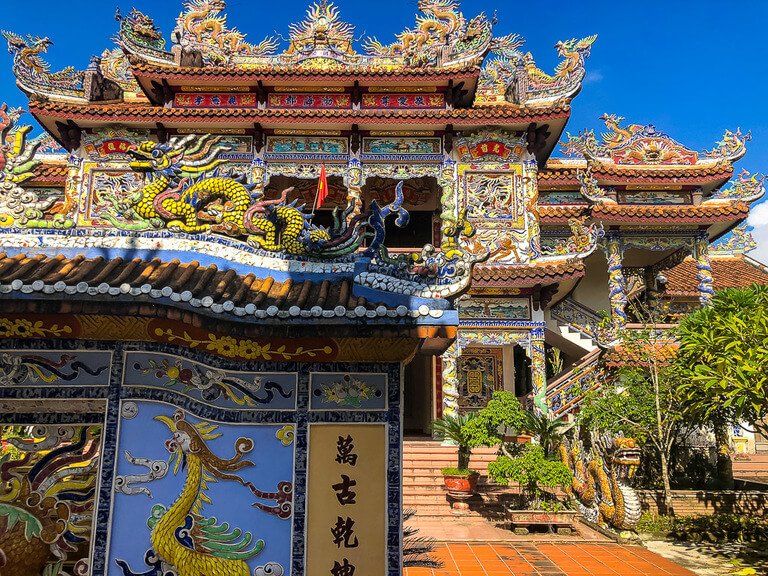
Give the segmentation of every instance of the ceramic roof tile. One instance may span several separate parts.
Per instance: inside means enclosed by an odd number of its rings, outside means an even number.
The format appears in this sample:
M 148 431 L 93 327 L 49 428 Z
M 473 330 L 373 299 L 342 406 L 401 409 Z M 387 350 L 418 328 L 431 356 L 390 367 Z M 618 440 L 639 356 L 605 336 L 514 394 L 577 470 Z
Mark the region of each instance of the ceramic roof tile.
M 482 122 L 519 118 L 528 121 L 568 115 L 570 110 L 568 104 L 545 109 L 518 107 L 506 107 L 439 109 L 369 109 L 363 110 L 341 109 L 321 109 L 317 110 L 272 108 L 266 109 L 242 108 L 215 109 L 211 108 L 167 108 L 155 106 L 120 103 L 102 104 L 84 104 L 36 100 L 30 100 L 30 112 L 38 117 L 62 116 L 75 121 L 81 119 L 108 121 L 165 121 L 182 120 L 186 122 L 220 121 L 224 122 L 241 121 L 295 121 L 304 119 L 316 122 L 385 120 L 409 122 L 428 121 Z
M 360 306 L 373 310 L 379 304 L 371 304 L 363 298 L 352 297 L 351 280 L 314 282 L 310 280 L 294 281 L 290 279 L 280 282 L 271 277 L 257 278 L 253 274 L 239 275 L 233 270 L 219 270 L 215 265 L 202 266 L 197 262 L 182 263 L 178 260 L 169 261 L 133 259 L 134 260 L 95 258 L 34 255 L 30 257 L 22 254 L 11 257 L 0 253 L 0 284 L 38 285 L 40 291 L 45 286 L 55 287 L 57 293 L 73 286 L 83 293 L 92 288 L 105 295 L 109 288 L 119 288 L 123 291 L 137 289 L 145 296 L 153 290 L 165 291 L 164 296 L 181 295 L 181 300 L 210 299 L 209 304 L 244 307 L 250 304 L 261 310 L 273 306 L 283 311 L 296 306 L 305 311 L 317 305 L 327 310 L 341 306 L 348 309 Z
M 584 265 L 582 261 L 555 263 L 545 265 L 523 266 L 484 265 L 474 266 L 472 288 L 485 288 L 497 286 L 512 287 L 532 287 L 538 285 L 551 285 L 566 279 L 579 277 L 584 274 Z
M 750 286 L 754 283 L 768 285 L 768 268 L 748 257 L 741 255 L 727 256 L 716 256 L 711 258 L 711 264 L 715 290 Z M 694 259 L 688 258 L 680 264 L 664 272 L 667 281 L 665 295 L 673 297 L 698 297 L 697 265 Z
M 295 78 L 301 76 L 323 78 L 346 78 L 355 79 L 360 76 L 387 78 L 388 82 L 395 78 L 414 78 L 422 82 L 431 78 L 466 76 L 477 76 L 481 72 L 477 65 L 455 66 L 429 69 L 419 68 L 406 68 L 388 69 L 380 67 L 364 68 L 360 67 L 353 70 L 334 69 L 324 70 L 313 68 L 303 68 L 293 65 L 284 66 L 272 65 L 257 67 L 251 66 L 245 67 L 223 66 L 187 67 L 158 65 L 142 61 L 135 61 L 131 68 L 136 77 L 160 77 L 166 79 L 212 78 L 221 79 L 238 79 L 256 81 L 265 77 L 273 78 L 278 77 Z
M 721 203 L 694 205 L 633 205 L 604 203 L 593 206 L 592 211 L 593 217 L 608 223 L 612 223 L 673 220 L 677 224 L 740 220 L 747 217 L 749 212 L 749 206 L 742 202 Z

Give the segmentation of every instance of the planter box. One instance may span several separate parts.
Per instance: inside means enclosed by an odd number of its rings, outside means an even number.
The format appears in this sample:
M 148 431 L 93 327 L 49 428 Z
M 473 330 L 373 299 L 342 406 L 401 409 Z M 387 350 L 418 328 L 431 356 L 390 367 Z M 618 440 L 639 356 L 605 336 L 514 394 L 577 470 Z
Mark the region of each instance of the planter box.
M 534 526 L 546 526 L 550 531 L 554 530 L 559 534 L 568 535 L 574 532 L 574 527 L 580 512 L 573 510 L 567 510 L 556 512 L 551 512 L 536 510 L 507 510 L 507 516 L 515 533 L 521 535 L 525 535 L 529 533 L 529 527 Z

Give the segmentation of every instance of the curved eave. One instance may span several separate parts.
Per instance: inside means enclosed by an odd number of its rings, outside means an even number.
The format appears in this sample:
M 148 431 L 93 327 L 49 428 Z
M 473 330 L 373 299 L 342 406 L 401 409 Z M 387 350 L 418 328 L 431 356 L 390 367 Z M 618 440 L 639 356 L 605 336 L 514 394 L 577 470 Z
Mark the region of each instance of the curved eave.
M 749 206 L 742 202 L 703 204 L 698 206 L 690 205 L 634 205 L 602 204 L 594 205 L 592 209 L 592 217 L 606 225 L 637 224 L 684 224 L 705 225 L 718 223 L 739 221 L 747 217 L 749 213 Z
M 49 101 L 31 100 L 29 110 L 49 131 L 56 135 L 55 122 L 71 120 L 83 128 L 97 127 L 109 123 L 119 123 L 140 129 L 155 128 L 159 122 L 168 128 L 214 129 L 218 127 L 252 129 L 255 122 L 266 128 L 289 126 L 293 128 L 342 127 L 357 123 L 361 129 L 374 129 L 396 125 L 411 126 L 416 125 L 437 130 L 444 129 L 446 124 L 453 124 L 456 129 L 495 125 L 500 125 L 514 129 L 523 129 L 533 122 L 553 124 L 553 132 L 562 129 L 570 114 L 570 107 L 566 105 L 547 109 L 505 108 L 402 110 L 313 110 L 291 109 L 188 109 L 122 104 L 90 104 L 86 105 Z
M 567 224 L 571 219 L 589 216 L 590 212 L 590 206 L 585 204 L 583 205 L 541 205 L 537 206 L 541 224 L 545 225 L 550 224 Z
M 471 291 L 499 288 L 539 288 L 558 284 L 562 282 L 581 278 L 585 272 L 584 263 L 580 260 L 554 264 L 521 266 L 501 265 L 479 265 L 474 268 Z
M 337 277 L 323 281 L 280 279 L 268 275 L 240 274 L 233 270 L 220 269 L 215 265 L 202 266 L 196 262 L 183 263 L 177 259 L 166 261 L 140 259 L 52 255 L 23 251 L 12 256 L 6 253 L 0 254 L 0 299 L 65 300 L 101 302 L 104 306 L 142 303 L 167 307 L 233 322 L 269 324 L 310 324 L 451 325 L 457 321 L 456 311 L 433 309 L 426 305 L 415 311 L 402 305 L 397 307 L 356 295 L 355 285 L 349 278 Z
M 686 186 L 717 187 L 727 182 L 733 175 L 733 165 L 729 162 L 716 162 L 703 165 L 679 166 L 657 166 L 645 165 L 629 166 L 601 163 L 589 163 L 593 176 L 601 186 L 611 186 L 620 187 L 649 185 L 654 186 Z

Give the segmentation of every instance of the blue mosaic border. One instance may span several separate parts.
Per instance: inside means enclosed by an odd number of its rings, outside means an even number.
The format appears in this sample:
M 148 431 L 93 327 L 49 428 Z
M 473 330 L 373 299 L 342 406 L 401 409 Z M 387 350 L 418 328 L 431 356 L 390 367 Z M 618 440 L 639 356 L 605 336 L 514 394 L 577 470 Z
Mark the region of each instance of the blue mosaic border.
M 306 549 L 304 539 L 306 511 L 308 428 L 310 423 L 386 423 L 388 431 L 388 472 L 387 483 L 388 517 L 387 543 L 388 549 L 388 576 L 401 576 L 402 505 L 401 500 L 401 446 L 402 440 L 400 363 L 363 363 L 345 362 L 313 363 L 234 361 L 169 344 L 126 342 L 117 343 L 69 340 L 21 340 L 8 339 L 0 341 L 5 348 L 17 350 L 103 350 L 114 351 L 108 387 L 44 389 L 33 387 L 1 389 L 0 397 L 19 400 L 55 398 L 75 401 L 79 399 L 106 398 L 106 414 L 74 413 L 15 414 L 3 415 L 3 420 L 9 423 L 39 424 L 104 424 L 102 460 L 93 541 L 91 576 L 105 576 L 115 467 L 120 401 L 128 399 L 156 400 L 178 406 L 198 417 L 233 423 L 295 423 L 294 481 L 296 489 L 294 495 L 292 567 L 291 576 L 303 576 Z M 272 411 L 256 410 L 228 410 L 201 403 L 170 390 L 122 386 L 126 351 L 160 352 L 199 362 L 224 370 L 263 372 L 294 372 L 298 374 L 297 402 L 295 410 Z M 387 410 L 378 412 L 342 411 L 309 412 L 310 373 L 387 373 Z

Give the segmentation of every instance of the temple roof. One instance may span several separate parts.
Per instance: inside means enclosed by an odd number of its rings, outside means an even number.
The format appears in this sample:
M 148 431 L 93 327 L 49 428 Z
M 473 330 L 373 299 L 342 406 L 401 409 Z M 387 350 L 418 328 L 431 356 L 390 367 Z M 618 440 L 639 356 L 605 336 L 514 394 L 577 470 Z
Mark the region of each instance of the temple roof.
M 68 68 L 53 73 L 43 57 L 53 42 L 46 38 L 3 32 L 14 58 L 13 68 L 19 85 L 27 94 L 53 100 L 86 103 L 104 101 L 161 102 L 170 93 L 184 90 L 185 85 L 218 87 L 234 86 L 245 92 L 265 93 L 278 85 L 338 85 L 356 91 L 379 83 L 430 86 L 447 95 L 448 107 L 555 107 L 568 102 L 580 91 L 585 72 L 584 65 L 597 36 L 558 42 L 555 47 L 561 60 L 551 75 L 537 68 L 532 54 L 521 51 L 524 41 L 519 35 L 494 36 L 495 18 L 482 13 L 470 18 L 462 13 L 459 0 L 418 0 L 415 25 L 398 34 L 391 44 L 367 37 L 358 50 L 354 26 L 343 21 L 339 10 L 331 1 L 322 0 L 309 6 L 305 20 L 290 26 L 288 37 L 268 37 L 257 43 L 248 42 L 244 33 L 228 25 L 225 0 L 185 0 L 169 42 L 150 16 L 133 9 L 128 15 L 116 14 L 120 23 L 115 48 L 103 52 L 83 71 Z
M 755 284 L 768 285 L 768 267 L 745 255 L 719 256 L 715 255 L 710 261 L 714 283 L 714 289 L 718 291 L 729 288 L 738 288 L 745 287 Z M 699 298 L 697 262 L 692 258 L 688 258 L 673 268 L 663 273 L 667 279 L 666 289 L 664 293 L 665 297 Z
M 768 285 L 768 267 L 747 255 L 758 246 L 747 225 L 741 225 L 710 246 L 710 260 L 715 290 L 745 287 L 755 284 Z M 664 272 L 667 281 L 665 287 L 664 296 L 670 298 L 699 298 L 697 261 L 689 257 L 676 266 Z
M 29 110 L 40 122 L 54 134 L 58 133 L 57 122 L 73 121 L 85 128 L 117 122 L 133 126 L 155 127 L 159 121 L 169 126 L 211 128 L 222 127 L 252 129 L 255 122 L 270 126 L 311 127 L 320 124 L 344 127 L 356 122 L 363 129 L 373 127 L 390 127 L 394 124 L 411 125 L 444 129 L 447 124 L 453 124 L 457 127 L 477 127 L 495 123 L 513 124 L 521 129 L 526 127 L 532 122 L 551 121 L 560 117 L 563 125 L 570 112 L 569 106 L 560 106 L 550 109 L 514 107 L 473 108 L 467 109 L 422 109 L 396 110 L 308 109 L 204 108 L 189 109 L 183 108 L 167 108 L 120 103 L 106 104 L 87 104 L 31 100 Z

